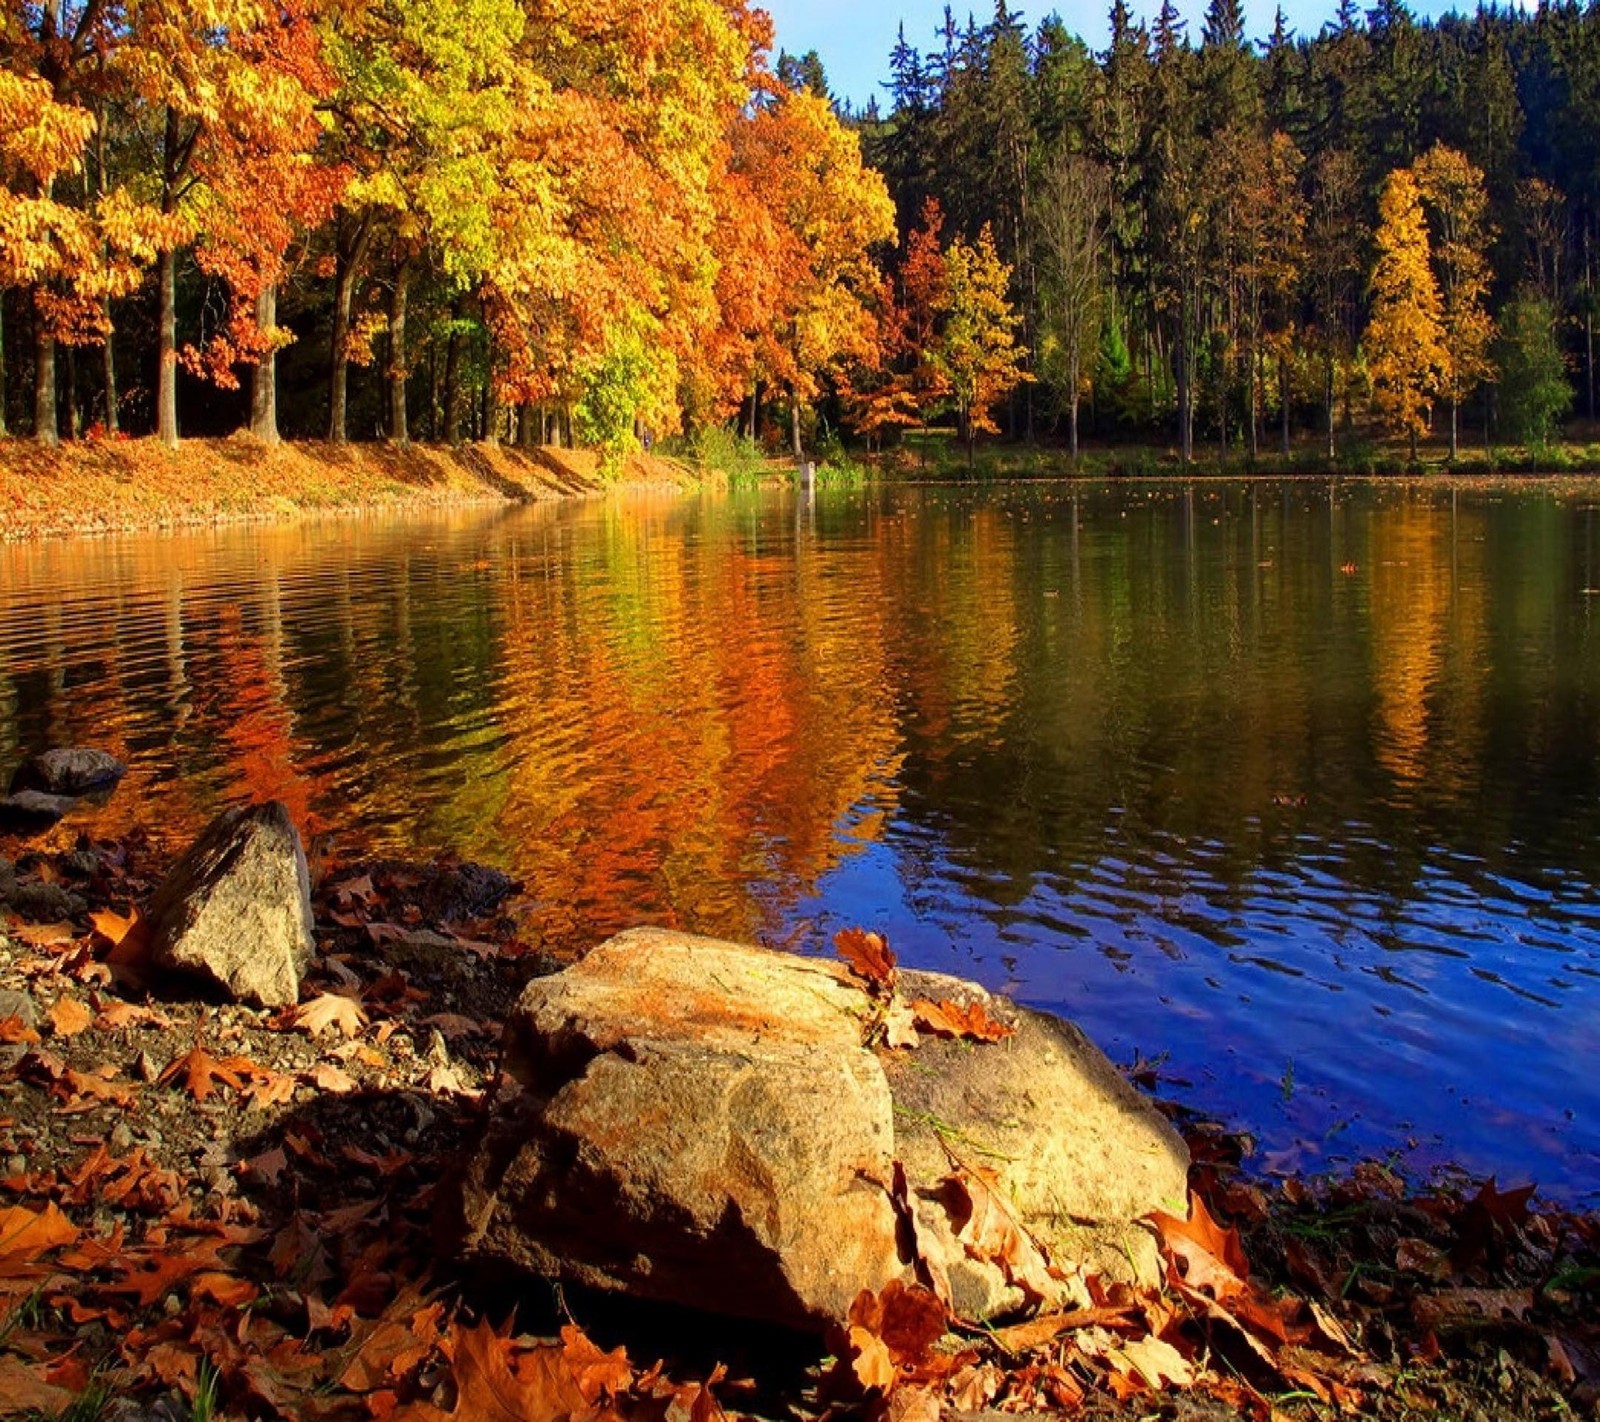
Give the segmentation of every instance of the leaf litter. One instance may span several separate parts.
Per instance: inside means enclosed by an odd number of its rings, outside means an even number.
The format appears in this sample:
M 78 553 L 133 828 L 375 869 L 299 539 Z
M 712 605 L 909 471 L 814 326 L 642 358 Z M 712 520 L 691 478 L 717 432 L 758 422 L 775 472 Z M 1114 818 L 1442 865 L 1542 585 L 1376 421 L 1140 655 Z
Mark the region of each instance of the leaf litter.
M 1109 1417 L 1403 1416 L 1453 1409 L 1462 1416 L 1594 1414 L 1600 1380 L 1595 1312 L 1600 1236 L 1593 1218 L 1534 1209 L 1530 1191 L 1495 1186 L 1415 1195 L 1382 1169 L 1269 1191 L 1243 1170 L 1243 1144 L 1214 1130 L 1199 1132 L 1188 1212 L 1150 1217 L 1165 1271 L 1160 1289 L 1076 1279 L 1077 1299 L 990 1326 L 956 1318 L 933 1287 L 898 1283 L 859 1298 L 824 1360 L 761 1382 L 783 1344 L 706 1322 L 694 1347 L 593 1307 L 604 1341 L 524 1294 L 514 1302 L 455 1271 L 437 1245 L 435 1186 L 475 1131 L 474 1102 L 494 1070 L 501 1007 L 533 971 L 551 968 L 490 913 L 436 925 L 471 946 L 459 970 L 390 962 L 382 950 L 418 918 L 406 895 L 424 874 L 388 864 L 327 874 L 317 896 L 320 957 L 302 1004 L 283 1015 L 131 998 L 145 936 L 135 907 L 154 883 L 157 856 L 137 836 L 118 846 L 78 845 L 70 864 L 95 859 L 90 919 L 0 943 L 0 980 L 29 992 L 50 1039 L 17 1016 L 0 1022 L 0 1227 L 0 1415 L 61 1413 L 92 1390 L 150 1404 L 165 1396 L 189 1404 L 214 1387 L 225 1416 L 349 1419 L 647 1419 L 706 1422 L 742 1415 L 919 1419 L 1047 1411 Z M 979 1006 L 898 998 L 899 968 L 884 936 L 851 930 L 838 948 L 868 998 L 867 1033 L 886 1050 L 913 1050 L 922 1033 L 993 1045 L 1011 1030 Z M 1056 1268 L 1008 1210 L 984 1170 L 952 1152 L 944 1190 L 964 1248 L 1000 1264 L 1031 1299 L 1045 1298 Z M 756 1374 L 762 1393 L 715 1362 L 717 1354 Z M 42 854 L 29 866 L 71 875 Z

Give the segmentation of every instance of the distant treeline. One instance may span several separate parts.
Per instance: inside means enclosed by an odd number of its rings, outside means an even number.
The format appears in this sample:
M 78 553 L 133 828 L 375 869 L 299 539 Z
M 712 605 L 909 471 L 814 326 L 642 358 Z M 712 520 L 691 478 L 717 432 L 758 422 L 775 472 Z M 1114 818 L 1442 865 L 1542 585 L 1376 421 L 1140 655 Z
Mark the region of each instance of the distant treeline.
M 989 24 L 947 19 L 928 53 L 902 38 L 891 56 L 887 103 L 856 114 L 869 160 L 885 175 L 907 238 L 936 203 L 951 229 L 971 239 L 988 226 L 1006 265 L 1033 381 L 1017 385 L 995 416 L 1016 435 L 1075 429 L 1081 407 L 1096 433 L 1211 440 L 1251 450 L 1315 427 L 1328 437 L 1373 408 L 1396 434 L 1460 429 L 1540 442 L 1570 408 L 1595 418 L 1596 245 L 1600 240 L 1600 5 L 1546 4 L 1533 14 L 1495 8 L 1419 22 L 1399 0 L 1383 0 L 1364 15 L 1348 0 L 1315 37 L 1291 34 L 1281 13 L 1265 41 L 1247 38 L 1239 0 L 1211 0 L 1195 36 L 1168 0 L 1148 26 L 1115 0 L 1107 49 L 1095 53 L 1053 17 L 1030 34 L 1001 0 Z M 857 376 L 887 426 L 911 419 L 914 356 L 901 353 L 899 392 L 869 372 Z M 814 57 L 785 61 L 791 76 L 825 85 Z

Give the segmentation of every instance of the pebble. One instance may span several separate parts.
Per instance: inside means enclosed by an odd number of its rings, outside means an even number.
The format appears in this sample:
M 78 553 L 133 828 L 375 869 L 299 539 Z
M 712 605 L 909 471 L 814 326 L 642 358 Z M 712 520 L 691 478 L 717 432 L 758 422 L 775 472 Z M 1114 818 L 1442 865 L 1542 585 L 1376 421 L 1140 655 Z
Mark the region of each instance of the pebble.
M 133 1133 L 125 1122 L 120 1122 L 111 1130 L 109 1141 L 111 1148 L 120 1153 L 128 1151 L 134 1143 Z
M 26 1173 L 28 1164 L 26 1156 L 20 1154 L 13 1154 L 7 1158 L 7 1173 L 11 1175 L 22 1175 Z

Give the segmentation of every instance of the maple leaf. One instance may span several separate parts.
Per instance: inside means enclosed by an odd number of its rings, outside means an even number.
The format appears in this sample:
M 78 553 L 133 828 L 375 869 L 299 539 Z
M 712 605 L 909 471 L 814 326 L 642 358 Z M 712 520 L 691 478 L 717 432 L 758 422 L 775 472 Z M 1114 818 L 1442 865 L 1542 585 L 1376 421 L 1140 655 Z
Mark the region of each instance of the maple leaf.
M 948 1000 L 937 1001 L 919 1000 L 912 1003 L 910 1008 L 918 1028 L 941 1036 L 995 1044 L 1015 1034 L 1014 1028 L 993 1018 L 981 1001 L 975 1000 L 963 1007 Z
M 204 1102 L 213 1091 L 219 1081 L 238 1091 L 244 1087 L 244 1079 L 238 1070 L 211 1056 L 197 1043 L 189 1052 L 171 1062 L 156 1079 L 158 1084 L 166 1085 L 182 1079 L 182 1086 L 198 1102 Z
M 95 1016 L 84 1003 L 69 995 L 61 995 L 52 1006 L 47 1014 L 51 1022 L 53 1035 L 64 1038 L 80 1034 L 91 1026 Z
M 356 1036 L 367 1023 L 367 1015 L 357 1000 L 341 994 L 324 993 L 292 1009 L 284 1019 L 287 1026 L 317 1036 L 330 1028 L 335 1028 L 346 1038 Z
M 853 928 L 841 930 L 834 937 L 835 950 L 853 974 L 863 981 L 874 995 L 891 996 L 898 980 L 897 961 L 884 936 L 874 932 Z

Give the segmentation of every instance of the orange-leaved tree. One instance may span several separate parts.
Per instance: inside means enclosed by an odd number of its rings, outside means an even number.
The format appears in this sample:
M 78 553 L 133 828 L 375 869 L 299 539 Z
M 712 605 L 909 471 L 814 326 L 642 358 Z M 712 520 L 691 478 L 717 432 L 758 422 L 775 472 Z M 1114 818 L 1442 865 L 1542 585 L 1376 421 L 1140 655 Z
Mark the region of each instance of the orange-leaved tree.
M 877 343 L 875 304 L 882 283 L 869 249 L 894 240 L 894 211 L 881 175 L 862 162 L 859 138 L 842 124 L 829 104 L 810 92 L 780 90 L 733 127 L 733 168 L 768 207 L 774 276 L 766 320 L 748 344 L 756 375 L 788 391 L 793 452 L 801 459 L 801 408 L 819 395 L 824 379 L 854 358 L 872 357 Z

